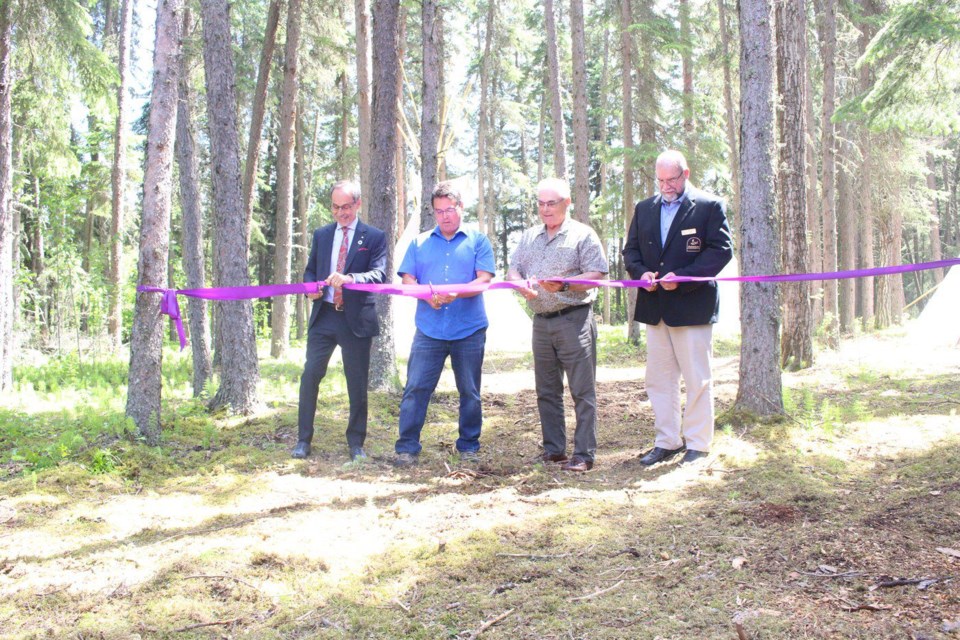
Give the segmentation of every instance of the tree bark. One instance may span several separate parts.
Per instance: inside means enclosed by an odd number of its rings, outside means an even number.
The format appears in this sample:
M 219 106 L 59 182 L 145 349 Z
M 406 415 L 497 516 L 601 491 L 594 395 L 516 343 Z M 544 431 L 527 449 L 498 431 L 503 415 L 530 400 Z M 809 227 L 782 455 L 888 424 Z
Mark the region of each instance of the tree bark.
M 553 0 L 544 0 L 545 27 L 546 33 L 548 80 L 548 88 L 551 99 L 551 128 L 553 135 L 554 167 L 555 176 L 565 179 L 567 171 L 566 166 L 566 137 L 561 98 L 561 88 L 558 53 L 556 24 L 555 20 Z
M 740 216 L 740 201 L 741 183 L 739 171 L 739 160 L 736 116 L 732 92 L 733 87 L 731 67 L 730 37 L 727 24 L 725 0 L 717 0 L 723 63 L 722 61 L 724 82 L 723 91 L 725 110 L 725 122 L 731 172 L 732 195 L 730 208 L 734 216 L 734 226 L 738 229 L 736 236 L 739 241 L 741 236 L 738 223 Z M 740 253 L 738 245 L 737 250 L 738 258 Z
M 432 230 L 435 225 L 432 201 L 432 191 L 437 181 L 438 157 L 438 150 L 440 139 L 440 107 L 443 87 L 440 81 L 443 60 L 442 41 L 440 34 L 443 29 L 442 11 L 438 5 L 437 0 L 423 0 L 421 24 L 422 32 L 422 100 L 420 153 L 421 157 L 421 204 L 420 231 Z
M 818 177 L 815 144 L 816 135 L 813 105 L 813 92 L 809 71 L 805 76 L 806 96 L 804 108 L 804 118 L 806 125 L 805 153 L 807 177 L 807 205 L 808 263 L 812 271 L 819 272 L 823 270 L 821 244 L 822 240 L 821 219 L 818 203 Z M 823 301 L 819 282 L 815 282 L 811 284 L 812 308 L 812 323 L 814 328 L 819 326 L 823 318 Z
M 394 273 L 394 252 L 397 211 L 396 165 L 398 98 L 397 92 L 399 69 L 399 4 L 392 0 L 375 0 L 373 14 L 373 31 L 371 41 L 373 52 L 373 94 L 371 120 L 371 129 L 380 132 L 371 140 L 370 179 L 378 188 L 364 198 L 369 200 L 370 223 L 386 232 L 388 253 L 386 273 Z M 371 358 L 370 383 L 372 388 L 383 391 L 399 391 L 390 296 L 377 296 L 377 307 L 381 333 L 374 341 Z
M 138 273 L 138 285 L 159 286 L 166 280 L 170 228 L 171 198 L 173 187 L 173 160 L 178 98 L 177 94 L 180 65 L 182 0 L 159 0 L 157 7 L 153 86 L 151 95 L 146 152 Z M 161 432 L 162 343 L 165 318 L 158 313 L 161 293 L 137 293 L 131 337 L 131 347 L 126 414 L 132 418 L 148 444 L 158 445 Z
M 835 77 L 836 69 L 836 0 L 823 0 L 823 14 L 820 21 L 820 45 L 823 68 L 823 101 L 821 118 L 823 239 L 823 270 L 829 272 L 837 270 L 836 189 L 835 132 L 832 120 L 835 109 L 836 87 Z M 836 280 L 823 281 L 824 295 L 825 334 L 828 346 L 835 348 L 839 346 L 838 325 L 838 284 Z
M 267 94 L 281 7 L 281 0 L 271 0 L 268 10 L 263 44 L 259 63 L 256 87 L 254 91 L 251 113 L 251 119 L 242 184 L 242 199 L 248 246 L 253 222 L 253 209 L 254 195 L 256 188 L 264 118 L 266 109 Z
M 124 192 L 127 136 L 126 131 L 126 112 L 128 85 L 128 72 L 130 60 L 130 42 L 133 7 L 133 0 L 122 0 L 120 9 L 118 60 L 117 114 L 114 141 L 114 156 L 111 179 L 112 195 L 110 257 L 109 278 L 110 304 L 108 316 L 108 338 L 111 349 L 118 351 L 121 345 L 122 327 L 122 262 L 124 207 Z
M 610 64 L 610 8 L 611 0 L 605 0 L 603 10 L 604 21 L 603 36 L 603 52 L 599 92 L 599 103 L 601 115 L 597 120 L 597 142 L 601 148 L 607 148 L 609 144 L 609 135 L 607 114 L 609 106 Z M 607 247 L 611 235 L 616 238 L 616 210 L 612 209 L 609 213 L 602 210 L 600 231 L 600 235 L 603 246 Z M 599 170 L 600 188 L 599 201 L 606 204 L 609 188 L 609 163 L 605 155 L 601 155 Z M 609 325 L 611 320 L 611 294 L 610 287 L 602 287 L 602 316 L 604 325 Z
M 631 4 L 631 0 L 620 0 L 621 6 L 620 40 L 621 50 L 622 120 L 622 132 L 624 152 L 623 159 L 623 167 L 624 179 L 622 207 L 624 227 L 622 237 L 626 237 L 636 202 L 634 192 L 635 175 L 633 165 L 634 148 L 633 137 L 633 81 L 632 77 L 633 67 L 633 38 L 630 30 L 633 23 Z M 636 303 L 637 293 L 634 288 L 627 289 L 626 319 L 628 340 L 636 345 L 641 337 L 639 323 L 635 322 L 633 315 Z
M 204 224 L 199 181 L 199 172 L 193 124 L 193 102 L 189 81 L 187 56 L 183 56 L 180 73 L 175 152 L 179 169 L 180 198 L 182 217 L 181 240 L 183 267 L 189 289 L 206 287 L 204 247 Z M 207 329 L 207 305 L 204 299 L 190 297 L 187 302 L 193 365 L 193 397 L 200 396 L 212 374 L 209 340 Z M 184 37 L 190 33 L 192 18 L 189 8 L 184 10 L 183 27 Z
M 214 261 L 219 279 L 218 286 L 245 286 L 249 284 L 248 265 L 249 255 L 246 222 L 242 201 L 235 89 L 235 74 L 231 46 L 229 14 L 227 0 L 201 0 L 204 48 L 203 49 L 207 92 L 207 114 L 210 144 L 214 211 L 215 215 Z M 260 377 L 253 320 L 253 305 L 249 300 L 218 303 L 221 347 L 221 372 L 220 388 L 210 403 L 213 408 L 228 406 L 236 413 L 250 414 L 257 404 L 257 385 Z
M 583 0 L 570 0 L 570 15 L 574 97 L 573 102 L 574 173 L 573 214 L 576 219 L 586 224 L 590 224 L 590 200 L 589 169 L 590 165 L 589 136 L 587 110 L 588 106 L 586 60 L 586 51 Z
M 12 387 L 12 365 L 14 353 L 14 322 L 17 307 L 14 303 L 14 271 L 16 264 L 13 260 L 14 250 L 13 169 L 13 153 L 12 100 L 13 80 L 11 71 L 12 57 L 12 18 L 13 0 L 0 0 L 0 390 Z
M 369 219 L 372 192 L 371 171 L 372 138 L 371 127 L 371 89 L 370 76 L 371 60 L 370 15 L 368 9 L 368 0 L 355 0 L 355 35 L 356 45 L 358 118 L 360 179 L 362 192 L 361 207 L 363 219 Z
M 679 0 L 680 45 L 681 53 L 683 129 L 685 145 L 685 154 L 691 166 L 696 167 L 700 165 L 696 160 L 696 143 L 694 119 L 693 61 L 692 53 L 694 45 L 691 32 L 689 0 Z
M 777 76 L 781 107 L 779 122 L 780 139 L 779 150 L 779 205 L 783 244 L 783 266 L 787 273 L 804 273 L 809 271 L 807 246 L 805 165 L 806 133 L 803 111 L 805 102 L 807 50 L 806 41 L 806 13 L 804 0 L 779 0 L 776 4 L 776 23 L 778 67 Z M 814 360 L 811 297 L 812 285 L 808 282 L 784 283 L 784 302 L 781 364 L 790 369 L 800 369 L 810 367 Z
M 308 167 L 306 160 L 304 137 L 305 122 L 304 118 L 302 96 L 301 107 L 298 113 L 298 122 L 295 133 L 295 149 L 296 157 L 295 166 L 297 203 L 295 220 L 294 249 L 294 273 L 291 277 L 293 281 L 301 281 L 308 258 L 309 250 L 309 221 L 310 201 L 307 175 Z M 307 320 L 307 305 L 308 299 L 303 294 L 295 297 L 296 302 L 295 309 L 296 336 L 298 340 L 303 339 L 305 335 L 305 324 Z
M 837 207 L 839 268 L 843 270 L 852 270 L 856 268 L 858 242 L 855 205 L 855 178 L 847 167 L 851 167 L 855 161 L 853 157 L 853 145 L 849 141 L 853 133 L 852 128 L 845 127 L 846 136 L 843 146 L 845 160 L 838 172 L 838 209 Z M 838 282 L 839 292 L 838 304 L 839 312 L 839 328 L 842 335 L 851 335 L 854 331 L 856 316 L 856 283 L 854 279 L 845 279 Z
M 777 209 L 773 180 L 775 173 L 774 159 L 773 32 L 770 0 L 741 0 L 739 13 L 741 41 L 740 75 L 741 81 L 741 173 L 743 177 L 742 220 L 743 246 L 742 266 L 744 276 L 779 272 L 778 232 L 775 218 L 769 214 Z M 757 416 L 778 415 L 784 413 L 780 368 L 779 297 L 776 285 L 771 283 L 757 283 L 741 289 L 741 340 L 740 379 L 734 410 Z
M 931 198 L 930 217 L 930 225 L 928 230 L 928 234 L 930 245 L 930 260 L 935 261 L 943 260 L 940 226 L 940 213 L 936 198 Z M 936 190 L 935 167 L 934 159 L 932 154 L 927 153 L 927 174 L 926 179 L 927 187 L 931 192 Z M 944 277 L 943 269 L 934 269 L 930 271 L 935 285 L 939 285 L 942 281 Z
M 859 138 L 861 165 L 859 171 L 860 214 L 859 263 L 861 268 L 867 269 L 875 267 L 873 172 L 872 149 L 874 142 L 868 128 L 861 126 Z M 875 322 L 875 280 L 872 276 L 857 280 L 861 324 L 864 330 L 873 329 Z M 861 33 L 858 39 L 859 54 L 863 55 L 873 35 L 874 29 L 870 21 L 864 21 L 860 26 Z M 858 84 L 860 92 L 868 92 L 872 84 L 870 67 L 865 64 L 860 66 Z M 861 0 L 861 6 L 865 16 L 875 15 L 876 11 L 871 0 Z
M 299 49 L 302 8 L 301 0 L 289 0 L 287 11 L 286 40 L 284 58 L 284 75 L 280 107 L 278 155 L 277 160 L 277 210 L 275 227 L 274 276 L 277 282 L 286 283 L 291 281 L 294 192 L 294 169 L 299 81 Z M 271 324 L 271 357 L 280 358 L 289 346 L 290 322 L 290 296 L 273 297 Z
M 493 211 L 487 212 L 487 193 L 491 179 L 488 179 L 487 174 L 490 167 L 488 147 L 490 134 L 491 108 L 491 100 L 490 79 L 493 53 L 492 47 L 495 24 L 496 0 L 488 0 L 484 41 L 484 51 L 480 69 L 480 101 L 478 117 L 478 163 L 477 167 L 478 189 L 477 215 L 480 229 L 485 233 L 488 227 L 487 215 L 494 215 Z

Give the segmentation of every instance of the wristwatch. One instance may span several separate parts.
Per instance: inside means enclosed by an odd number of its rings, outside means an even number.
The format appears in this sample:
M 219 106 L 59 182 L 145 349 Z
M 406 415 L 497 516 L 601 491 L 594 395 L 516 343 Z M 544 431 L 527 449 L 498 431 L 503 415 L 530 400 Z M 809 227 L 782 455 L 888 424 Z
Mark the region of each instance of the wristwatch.
M 563 292 L 569 291 L 571 285 L 567 282 L 563 282 L 560 288 L 560 291 Z

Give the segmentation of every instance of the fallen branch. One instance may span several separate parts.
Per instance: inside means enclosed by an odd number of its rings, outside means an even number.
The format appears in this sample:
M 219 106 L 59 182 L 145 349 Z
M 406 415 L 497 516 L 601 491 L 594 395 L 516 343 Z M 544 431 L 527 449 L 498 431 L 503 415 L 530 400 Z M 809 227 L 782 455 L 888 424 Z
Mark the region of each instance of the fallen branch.
M 859 577 L 865 576 L 869 574 L 863 572 L 853 571 L 841 573 L 822 573 L 798 571 L 797 573 L 808 576 L 824 578 L 836 578 Z
M 228 579 L 249 587 L 259 592 L 261 590 L 253 585 L 241 579 L 227 575 L 194 575 L 186 576 L 182 579 Z
M 743 626 L 740 622 L 736 622 L 735 625 L 736 633 L 737 631 L 738 640 L 749 640 L 749 638 L 745 631 Z
M 608 587 L 587 595 L 571 598 L 568 600 L 572 602 L 588 600 L 593 598 L 604 594 L 614 590 L 620 587 L 625 581 L 621 580 L 616 583 Z
M 488 621 L 483 622 L 477 630 L 469 633 L 466 637 L 467 639 L 472 640 L 476 638 L 484 632 L 500 622 L 510 615 L 515 611 L 515 608 L 511 608 L 503 613 Z
M 175 632 L 184 632 L 200 628 L 215 626 L 228 626 L 241 621 L 243 617 L 239 617 L 231 620 L 217 621 L 212 622 L 195 624 L 173 630 Z
M 497 553 L 496 557 L 522 558 L 538 560 L 547 559 L 556 559 L 569 557 L 574 555 L 570 553 L 550 555 L 536 554 L 521 554 Z

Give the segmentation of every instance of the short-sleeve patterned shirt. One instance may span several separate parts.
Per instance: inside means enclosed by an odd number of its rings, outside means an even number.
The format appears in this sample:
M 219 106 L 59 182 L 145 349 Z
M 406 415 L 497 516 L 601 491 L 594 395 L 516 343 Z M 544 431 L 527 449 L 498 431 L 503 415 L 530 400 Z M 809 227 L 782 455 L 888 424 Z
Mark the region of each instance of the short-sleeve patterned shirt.
M 510 268 L 516 271 L 524 278 L 566 278 L 589 272 L 609 273 L 609 267 L 600 241 L 595 231 L 587 225 L 573 219 L 568 216 L 561 225 L 555 236 L 549 239 L 545 225 L 541 224 L 526 230 L 511 257 Z M 550 293 L 537 286 L 538 296 L 527 302 L 534 313 L 549 313 L 571 306 L 590 304 L 596 299 L 597 290 L 579 291 L 565 291 Z

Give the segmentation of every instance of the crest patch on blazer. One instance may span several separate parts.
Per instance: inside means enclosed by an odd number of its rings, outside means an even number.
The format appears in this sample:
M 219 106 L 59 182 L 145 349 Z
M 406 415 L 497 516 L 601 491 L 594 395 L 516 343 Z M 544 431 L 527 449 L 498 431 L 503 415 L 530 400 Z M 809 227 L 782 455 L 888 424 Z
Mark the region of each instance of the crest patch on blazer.
M 699 237 L 694 236 L 687 239 L 686 246 L 686 252 L 695 252 L 699 253 L 702 248 L 702 243 Z

